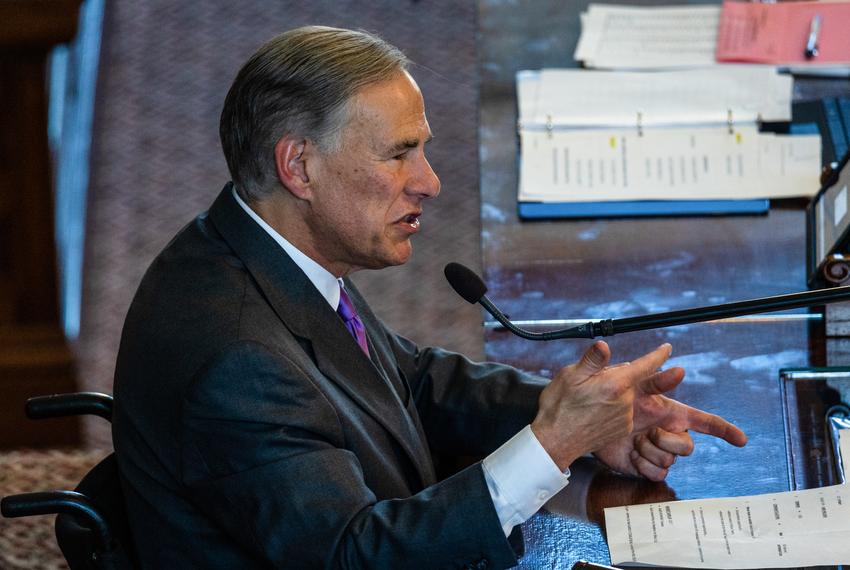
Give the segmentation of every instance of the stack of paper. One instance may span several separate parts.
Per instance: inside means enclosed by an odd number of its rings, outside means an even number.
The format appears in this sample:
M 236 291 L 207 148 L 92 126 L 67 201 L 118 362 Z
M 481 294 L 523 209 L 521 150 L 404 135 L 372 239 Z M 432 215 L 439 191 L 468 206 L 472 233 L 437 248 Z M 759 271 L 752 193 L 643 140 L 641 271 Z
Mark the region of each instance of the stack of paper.
M 754 125 L 735 128 L 733 135 L 715 127 L 669 128 L 646 130 L 641 136 L 634 130 L 596 129 L 552 132 L 526 131 L 521 134 L 523 153 L 520 181 L 519 200 L 527 202 L 591 202 L 653 200 L 737 200 L 753 198 L 809 196 L 817 192 L 820 155 L 819 137 L 803 136 L 789 137 L 758 133 Z
M 657 7 L 590 4 L 587 11 L 581 14 L 582 31 L 573 57 L 587 68 L 633 70 L 677 69 L 713 66 L 720 62 L 744 62 L 776 65 L 796 73 L 836 76 L 850 76 L 850 1 L 831 1 L 761 2 L 726 2 L 722 5 L 687 5 Z M 806 49 L 815 16 L 820 16 L 816 36 L 817 56 L 807 55 Z
M 847 564 L 850 560 L 850 487 L 843 484 L 823 488 L 741 497 L 667 502 L 605 509 L 605 522 L 612 563 L 618 565 L 729 569 L 805 567 L 811 566 Z M 850 441 L 843 430 L 840 439 L 841 457 L 850 457 Z
M 519 191 L 520 210 L 527 202 L 573 204 L 656 200 L 684 202 L 731 200 L 809 195 L 817 192 L 820 167 L 820 140 L 817 135 L 790 137 L 758 132 L 758 120 L 790 121 L 792 78 L 776 74 L 774 69 L 752 66 L 726 66 L 707 69 L 650 73 L 555 70 L 518 73 L 517 82 L 521 152 Z M 576 208 L 577 215 L 605 215 L 607 206 L 598 209 Z M 679 213 L 694 213 L 693 204 L 685 204 Z M 676 213 L 662 205 L 659 210 L 641 213 Z M 562 208 L 559 215 L 569 215 L 570 208 Z
M 766 121 L 790 121 L 793 81 L 790 76 L 777 74 L 774 69 L 760 66 L 729 65 L 705 69 L 646 73 L 589 71 L 573 69 L 546 69 L 539 71 L 520 71 L 517 75 L 517 94 L 521 129 L 543 128 L 549 124 L 567 128 L 601 126 L 634 127 L 639 122 L 644 126 L 725 124 L 731 119 L 735 123 L 749 123 L 760 119 Z
M 715 51 L 720 13 L 720 5 L 657 7 L 644 7 L 597 4 L 590 4 L 587 11 L 582 14 L 582 32 L 574 57 L 587 67 L 607 69 L 664 69 L 714 65 L 715 61 Z

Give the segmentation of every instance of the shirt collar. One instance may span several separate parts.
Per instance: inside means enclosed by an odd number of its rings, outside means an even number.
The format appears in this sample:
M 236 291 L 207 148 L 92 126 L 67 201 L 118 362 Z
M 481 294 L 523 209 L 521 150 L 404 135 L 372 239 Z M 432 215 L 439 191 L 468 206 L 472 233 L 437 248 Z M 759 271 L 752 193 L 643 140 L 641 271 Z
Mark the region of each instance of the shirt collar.
M 241 199 L 234 186 L 232 190 L 233 197 L 239 205 L 257 224 L 277 242 L 303 272 L 334 310 L 338 309 L 340 297 L 340 288 L 344 286 L 342 280 L 337 278 L 323 267 L 298 249 L 277 232 L 269 225 Z

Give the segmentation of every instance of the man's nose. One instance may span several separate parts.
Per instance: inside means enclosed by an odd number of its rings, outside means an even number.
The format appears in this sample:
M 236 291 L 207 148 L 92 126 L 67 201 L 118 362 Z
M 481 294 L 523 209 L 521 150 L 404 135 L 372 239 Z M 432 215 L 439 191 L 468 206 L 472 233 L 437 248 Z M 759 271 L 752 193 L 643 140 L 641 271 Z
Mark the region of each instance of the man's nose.
M 423 157 L 417 167 L 416 171 L 409 181 L 407 188 L 409 193 L 418 195 L 423 198 L 434 198 L 439 194 L 441 187 L 440 181 L 427 159 Z

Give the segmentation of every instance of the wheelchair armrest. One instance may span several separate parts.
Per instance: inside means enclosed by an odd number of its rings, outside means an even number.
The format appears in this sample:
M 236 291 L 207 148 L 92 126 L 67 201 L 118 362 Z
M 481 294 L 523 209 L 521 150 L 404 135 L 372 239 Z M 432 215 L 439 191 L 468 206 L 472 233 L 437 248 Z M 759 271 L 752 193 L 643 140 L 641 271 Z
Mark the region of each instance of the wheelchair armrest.
M 89 499 L 80 493 L 73 491 L 51 491 L 19 494 L 3 497 L 0 501 L 0 511 L 5 518 L 13 518 L 49 514 L 66 514 L 74 517 L 87 528 L 91 529 L 100 548 L 107 551 L 112 549 L 113 543 L 113 537 L 107 522 Z
M 80 415 L 97 415 L 111 422 L 113 399 L 111 395 L 93 392 L 80 392 L 76 393 L 58 394 L 29 398 L 26 403 L 26 416 L 31 419 L 41 419 Z

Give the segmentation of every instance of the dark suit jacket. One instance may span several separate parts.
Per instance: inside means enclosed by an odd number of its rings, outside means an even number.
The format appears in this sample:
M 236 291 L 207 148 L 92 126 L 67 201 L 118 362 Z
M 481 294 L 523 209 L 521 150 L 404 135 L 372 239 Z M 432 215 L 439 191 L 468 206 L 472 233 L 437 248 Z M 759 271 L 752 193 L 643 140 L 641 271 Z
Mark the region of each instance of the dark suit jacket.
M 184 228 L 154 261 L 143 279 L 126 319 L 116 369 L 113 435 L 136 547 L 145 568 L 387 568 L 502 567 L 514 565 L 517 552 L 503 536 L 479 463 L 437 483 L 430 451 L 485 455 L 532 420 L 541 386 L 537 381 L 505 366 L 475 364 L 459 355 L 436 349 L 422 349 L 385 328 L 350 283 L 346 286 L 366 327 L 373 358 L 366 358 L 331 307 L 289 257 L 235 202 L 228 184 L 208 211 Z

